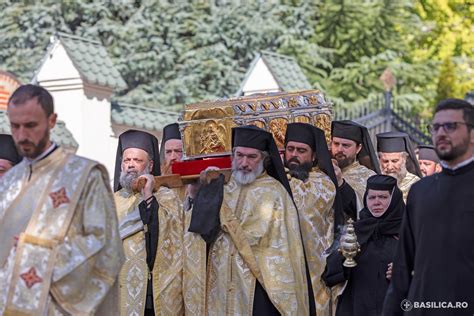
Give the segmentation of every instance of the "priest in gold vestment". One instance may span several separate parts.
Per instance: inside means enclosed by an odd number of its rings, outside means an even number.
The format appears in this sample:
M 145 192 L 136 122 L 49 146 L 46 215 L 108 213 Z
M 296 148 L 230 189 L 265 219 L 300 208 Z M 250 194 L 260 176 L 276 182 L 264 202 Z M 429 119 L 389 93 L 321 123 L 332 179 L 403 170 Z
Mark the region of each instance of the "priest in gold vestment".
M 366 188 L 367 179 L 371 176 L 381 173 L 378 158 L 371 141 L 367 128 L 355 122 L 349 120 L 333 121 L 331 129 L 332 138 L 331 145 L 331 152 L 332 156 L 337 162 L 335 166 L 336 173 L 339 182 L 342 182 L 341 189 L 343 196 L 348 185 L 356 192 L 356 201 L 345 201 L 346 203 L 351 203 L 355 205 L 355 211 L 351 216 L 354 220 L 358 218 L 358 213 L 364 206 L 363 199 Z
M 164 127 L 161 141 L 160 146 L 160 154 L 161 174 L 165 175 L 171 173 L 171 164 L 174 162 L 178 162 L 182 160 L 183 152 L 183 143 L 179 129 L 178 123 L 172 123 Z
M 178 123 L 171 123 L 173 124 L 166 125 L 163 129 L 163 133 L 160 145 L 160 170 L 162 175 L 168 175 L 172 173 L 171 165 L 175 162 L 181 162 L 183 155 L 183 143 L 179 129 Z M 186 185 L 181 187 L 172 189 L 179 197 L 183 201 L 185 200 L 186 192 Z
M 326 141 L 323 131 L 309 124 L 299 123 L 292 123 L 287 125 L 285 140 L 285 147 L 284 164 L 289 170 L 290 184 L 296 206 L 297 206 L 303 242 L 307 260 L 315 304 L 316 315 L 331 315 L 332 306 L 330 289 L 323 282 L 321 277 L 326 265 L 325 252 L 332 244 L 334 236 L 335 207 L 339 207 L 339 217 L 342 217 L 342 210 L 339 205 L 335 204 L 337 192 L 336 186 L 337 182 Z
M 10 98 L 7 111 L 15 143 L 24 159 L 7 173 L 0 182 L 0 238 L 2 242 L 0 249 L 0 315 L 117 315 L 117 276 L 123 261 L 123 254 L 117 227 L 117 219 L 107 173 L 104 167 L 97 163 L 67 152 L 50 141 L 49 135 L 56 122 L 52 97 L 44 88 L 33 85 L 25 85 L 18 88 Z
M 296 209 L 290 195 L 290 189 L 276 145 L 271 134 L 254 126 L 243 126 L 232 129 L 232 175 L 230 181 L 224 185 L 222 177 L 201 188 L 196 196 L 189 230 L 200 234 L 208 243 L 208 263 L 207 278 L 206 315 L 309 315 L 308 293 L 304 255 Z
M 412 185 L 419 180 L 423 176 L 421 172 L 415 152 L 409 137 L 406 133 L 396 132 L 388 132 L 386 133 L 381 133 L 376 135 L 377 139 L 377 148 L 382 174 L 391 176 L 397 179 L 397 184 L 403 194 L 404 203 L 406 203 L 409 191 Z
M 120 135 L 117 153 L 115 182 L 114 186 L 120 234 L 123 244 L 126 260 L 120 272 L 120 315 L 184 315 L 182 293 L 183 231 L 183 216 L 182 203 L 174 191 L 163 187 L 153 194 L 154 176 L 160 175 L 158 140 L 152 135 L 143 131 L 130 130 Z M 133 181 L 140 178 L 146 179 L 146 184 L 141 192 L 135 193 L 132 188 Z
M 183 265 L 182 286 L 185 315 L 203 315 L 205 306 L 206 260 L 206 242 L 198 235 L 188 231 L 190 223 L 192 211 L 191 212 L 192 200 L 191 195 L 195 195 L 195 191 L 200 185 L 189 185 L 171 189 L 179 198 L 183 205 L 183 229 L 184 233 L 183 238 Z M 162 174 L 171 174 L 171 166 L 174 162 L 178 162 L 182 161 L 183 151 L 183 143 L 177 122 L 164 126 L 160 150 L 161 170 Z

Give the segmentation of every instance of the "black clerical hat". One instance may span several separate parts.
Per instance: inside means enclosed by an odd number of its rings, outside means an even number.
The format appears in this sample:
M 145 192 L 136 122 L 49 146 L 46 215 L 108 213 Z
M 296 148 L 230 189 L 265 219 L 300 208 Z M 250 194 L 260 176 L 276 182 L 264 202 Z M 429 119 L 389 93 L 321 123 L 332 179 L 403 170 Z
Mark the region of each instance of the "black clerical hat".
M 365 127 L 354 122 L 349 120 L 342 120 L 340 121 L 333 121 L 331 127 L 331 131 L 332 137 L 337 137 L 352 140 L 358 143 L 363 143 L 363 130 Z
M 408 157 L 406 165 L 407 169 L 410 173 L 418 175 L 419 177 L 423 177 L 415 154 L 414 149 L 410 140 L 408 134 L 400 132 L 387 132 L 385 133 L 381 133 L 376 135 L 377 139 L 377 151 L 387 153 L 402 152 L 406 152 L 408 155 Z
M 232 148 L 239 147 L 246 147 L 268 152 L 269 156 L 269 163 L 264 166 L 268 174 L 280 182 L 292 197 L 292 193 L 284 168 L 278 149 L 271 133 L 252 125 L 247 126 L 243 126 L 232 128 Z
M 161 139 L 160 150 L 160 158 L 162 162 L 164 161 L 165 145 L 166 141 L 173 139 L 181 140 L 181 134 L 180 132 L 178 123 L 171 123 L 173 124 L 166 125 L 163 130 L 162 141 Z
M 320 140 L 321 132 L 324 138 L 324 132 L 318 128 L 312 125 L 303 123 L 291 123 L 287 125 L 285 137 L 285 144 L 291 141 L 303 143 L 309 145 L 314 152 L 321 144 L 316 144 L 317 140 Z M 324 139 L 324 143 L 327 147 L 326 141 Z
M 160 176 L 159 152 L 158 141 L 156 137 L 146 132 L 135 130 L 128 130 L 120 135 L 117 148 L 115 168 L 114 181 L 114 190 L 115 192 L 121 189 L 120 181 L 121 165 L 124 151 L 129 148 L 136 148 L 141 149 L 147 152 L 150 156 L 153 161 L 153 170 L 151 170 L 151 174 L 155 176 Z
M 162 144 L 168 140 L 173 139 L 181 139 L 181 135 L 179 130 L 179 126 L 178 123 L 171 123 L 173 124 L 166 125 L 163 130 Z
M 394 177 L 386 175 L 374 175 L 370 177 L 369 177 L 367 181 L 367 183 L 366 190 L 370 189 L 375 190 L 381 190 L 392 191 L 395 186 L 397 186 L 397 181 Z
M 332 121 L 331 131 L 332 137 L 336 137 L 351 140 L 357 143 L 362 144 L 362 148 L 357 157 L 360 163 L 368 168 L 373 170 L 380 175 L 380 168 L 378 159 L 371 140 L 370 135 L 367 128 L 355 122 L 348 120 L 342 120 L 340 121 Z
M 440 160 L 434 148 L 434 146 L 428 145 L 421 145 L 417 147 L 418 151 L 418 159 L 421 160 L 429 160 L 439 164 Z
M 309 145 L 315 153 L 317 159 L 315 160 L 314 165 L 317 165 L 322 171 L 328 175 L 337 187 L 337 181 L 331 159 L 324 132 L 320 129 L 310 124 L 302 123 L 289 123 L 287 127 L 285 138 L 285 145 L 291 141 L 303 143 Z
M 19 154 L 16 148 L 15 144 L 11 135 L 4 134 L 0 134 L 0 159 L 4 159 L 9 161 L 14 165 L 20 162 L 22 158 Z
M 316 155 L 315 165 L 331 179 L 335 186 L 336 190 L 336 197 L 334 205 L 335 215 L 335 223 L 334 228 L 336 233 L 339 225 L 344 225 L 344 219 L 342 201 L 339 192 L 338 184 L 327 143 L 324 132 L 320 129 L 310 124 L 302 123 L 291 123 L 287 125 L 287 129 L 285 137 L 285 145 L 291 141 L 304 143 L 310 146 Z

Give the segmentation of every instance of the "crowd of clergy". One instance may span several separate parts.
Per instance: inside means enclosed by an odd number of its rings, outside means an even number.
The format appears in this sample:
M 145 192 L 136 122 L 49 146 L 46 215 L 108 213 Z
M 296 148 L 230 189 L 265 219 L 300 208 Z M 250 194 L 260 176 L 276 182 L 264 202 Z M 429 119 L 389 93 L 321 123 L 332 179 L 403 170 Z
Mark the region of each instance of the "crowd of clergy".
M 461 99 L 446 99 L 436 105 L 430 130 L 433 145 L 413 146 L 409 136 L 401 132 L 377 133 L 375 147 L 367 128 L 353 121 L 333 121 L 329 146 L 323 130 L 309 124 L 292 122 L 287 125 L 284 151 L 279 150 L 271 133 L 254 126 L 239 126 L 232 129 L 231 175 L 227 178 L 215 167 L 208 167 L 195 182 L 178 187 L 155 186 L 157 177 L 171 174 L 171 166 L 183 158 L 183 143 L 177 122 L 164 127 L 162 142 L 148 132 L 129 130 L 119 135 L 113 189 L 105 168 L 98 163 L 68 152 L 50 140 L 50 132 L 56 123 L 53 98 L 45 88 L 31 84 L 20 86 L 9 98 L 7 112 L 12 134 L 0 136 L 0 315 L 353 315 L 358 316 L 411 314 L 416 315 L 474 315 L 474 293 L 474 106 Z M 352 219 L 359 249 L 354 258 L 356 266 L 347 266 L 343 246 L 349 242 L 347 225 Z

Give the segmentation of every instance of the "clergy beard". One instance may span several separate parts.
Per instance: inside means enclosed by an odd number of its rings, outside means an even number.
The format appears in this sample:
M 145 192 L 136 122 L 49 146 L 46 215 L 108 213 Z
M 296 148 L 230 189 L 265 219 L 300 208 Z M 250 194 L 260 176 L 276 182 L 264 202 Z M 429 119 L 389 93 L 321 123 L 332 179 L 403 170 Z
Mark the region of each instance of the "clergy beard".
M 400 168 L 400 171 L 398 172 L 382 173 L 385 175 L 391 176 L 397 179 L 397 184 L 400 185 L 403 180 L 406 176 L 408 171 L 407 170 L 406 163 L 403 163 Z
M 462 142 L 462 143 L 456 146 L 453 145 L 451 141 L 444 139 L 441 140 L 446 141 L 451 145 L 449 148 L 442 150 L 438 149 L 438 146 L 435 147 L 435 150 L 438 156 L 441 160 L 448 161 L 452 161 L 459 157 L 463 156 L 468 150 L 469 148 L 469 137 L 466 137 Z
M 26 140 L 22 141 L 15 145 L 19 153 L 23 156 L 30 159 L 34 159 L 41 155 L 47 148 L 46 147 L 47 142 L 50 138 L 50 133 L 49 129 L 46 129 L 44 134 L 42 138 L 39 140 L 38 144 L 34 144 L 34 143 L 28 140 Z M 24 151 L 21 146 L 22 145 L 30 145 L 33 147 L 33 151 L 29 153 Z
M 132 186 L 133 182 L 139 177 L 146 174 L 150 174 L 150 165 L 148 164 L 142 172 L 139 172 L 135 170 L 125 171 L 121 171 L 119 183 L 129 193 L 133 191 Z
M 343 169 L 353 164 L 356 158 L 355 156 L 351 156 L 351 157 L 345 155 L 341 153 L 339 153 L 333 156 L 337 160 L 339 168 L 342 169 Z
M 289 170 L 289 174 L 293 177 L 298 179 L 302 181 L 306 181 L 309 177 L 309 172 L 311 171 L 313 164 L 309 162 L 300 163 L 296 164 L 297 163 L 290 163 L 293 162 L 300 162 L 295 158 L 291 158 L 287 161 L 285 157 L 285 165 Z
M 237 163 L 235 159 L 232 162 L 232 175 L 235 180 L 238 184 L 243 185 L 249 184 L 255 181 L 255 180 L 259 175 L 263 173 L 264 169 L 264 160 L 262 159 L 256 167 L 255 169 L 249 172 L 245 172 L 241 170 L 237 167 Z

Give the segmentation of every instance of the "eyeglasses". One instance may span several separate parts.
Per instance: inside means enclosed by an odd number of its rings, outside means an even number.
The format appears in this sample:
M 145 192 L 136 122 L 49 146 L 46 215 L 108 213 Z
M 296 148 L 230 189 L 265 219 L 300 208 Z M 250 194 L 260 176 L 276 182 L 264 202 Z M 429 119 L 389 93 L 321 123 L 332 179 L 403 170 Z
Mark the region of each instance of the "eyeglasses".
M 455 131 L 457 129 L 458 125 L 463 125 L 472 126 L 474 125 L 464 122 L 445 122 L 447 123 L 438 124 L 438 123 L 427 125 L 427 128 L 430 132 L 432 134 L 438 133 L 439 129 L 442 128 L 447 133 L 451 133 Z

